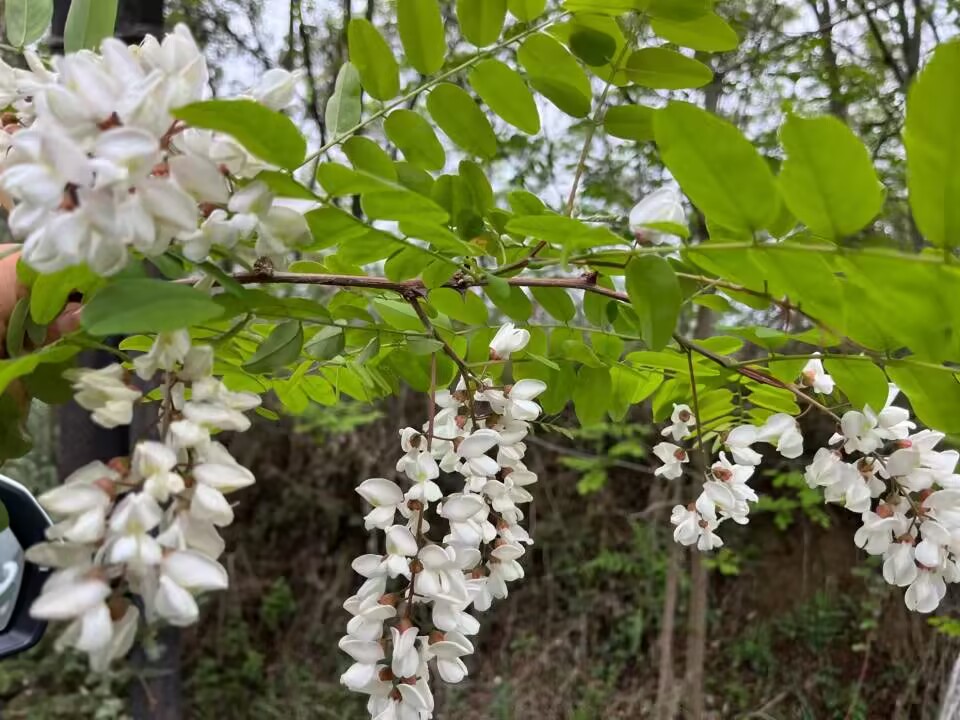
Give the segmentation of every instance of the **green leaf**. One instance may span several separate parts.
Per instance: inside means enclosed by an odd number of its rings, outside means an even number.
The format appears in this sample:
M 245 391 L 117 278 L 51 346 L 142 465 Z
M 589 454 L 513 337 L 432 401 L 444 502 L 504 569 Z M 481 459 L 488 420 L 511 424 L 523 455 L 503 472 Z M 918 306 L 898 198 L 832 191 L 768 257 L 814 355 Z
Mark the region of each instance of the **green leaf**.
M 689 21 L 700 17 L 712 10 L 714 0 L 636 0 L 639 6 L 654 18 L 662 18 L 680 21 Z
M 484 102 L 499 116 L 504 120 L 527 134 L 534 135 L 540 131 L 540 117 L 533 97 L 520 75 L 500 61 L 490 59 L 478 63 L 469 74 L 468 78 L 471 85 Z
M 892 362 L 887 365 L 887 372 L 890 378 L 908 397 L 915 414 L 927 427 L 951 434 L 960 433 L 960 384 L 953 372 L 946 368 L 940 370 L 905 362 Z
M 351 60 L 358 70 L 362 85 L 373 98 L 382 101 L 388 101 L 397 95 L 400 89 L 399 66 L 387 42 L 371 23 L 363 18 L 353 18 L 348 25 L 348 45 Z
M 684 21 L 658 17 L 651 20 L 651 27 L 658 36 L 678 45 L 706 52 L 723 52 L 735 49 L 739 44 L 739 37 L 732 27 L 715 13 L 707 13 L 698 18 Z
M 627 60 L 626 72 L 631 81 L 648 88 L 673 90 L 677 89 L 698 88 L 710 83 L 713 78 L 713 70 L 696 60 L 685 56 L 675 51 L 662 48 L 645 48 L 633 52 Z
M 654 109 L 638 105 L 625 105 L 608 108 L 604 120 L 604 129 L 610 135 L 618 138 L 642 142 L 654 140 Z
M 388 258 L 384 265 L 384 273 L 389 279 L 397 282 L 411 279 L 420 276 L 435 258 L 421 247 L 407 246 L 402 248 Z M 452 272 L 456 271 L 458 266 L 452 259 L 449 263 Z
M 218 131 L 230 135 L 254 155 L 269 163 L 288 169 L 296 169 L 302 164 L 306 154 L 306 141 L 294 122 L 288 117 L 252 100 L 237 99 L 233 100 L 210 100 L 195 103 L 173 110 L 173 115 L 194 127 Z
M 565 248 L 590 247 L 602 245 L 620 244 L 624 241 L 605 227 L 589 225 L 573 218 L 556 214 L 535 215 L 515 217 L 507 223 L 507 231 L 514 234 L 534 237 Z
M 64 49 L 69 53 L 76 52 L 83 49 L 96 49 L 102 40 L 113 35 L 117 16 L 118 0 L 73 0 L 70 4 L 64 32 Z M 26 0 L 32 5 L 35 0 Z
M 392 182 L 397 182 L 397 172 L 394 164 L 389 154 L 378 144 L 367 137 L 355 135 L 349 138 L 341 147 L 344 153 L 350 161 L 354 168 L 383 178 Z
M 781 138 L 787 154 L 778 180 L 785 202 L 792 213 L 816 234 L 833 239 L 851 235 L 859 231 L 878 215 L 883 206 L 884 194 L 867 149 L 847 126 L 833 116 L 806 118 L 791 116 L 781 129 Z
M 528 74 L 531 86 L 563 112 L 574 117 L 586 117 L 590 112 L 592 100 L 592 91 L 589 79 L 582 67 L 565 47 L 553 37 L 542 33 L 537 33 L 527 38 L 518 50 L 518 60 Z
M 310 189 L 301 184 L 290 174 L 278 171 L 264 170 L 256 175 L 255 180 L 265 183 L 274 195 L 281 197 L 293 198 L 316 201 L 317 197 Z
M 53 0 L 6 0 L 5 11 L 5 22 L 7 39 L 13 47 L 21 48 L 31 44 L 41 38 L 51 23 L 53 11 Z
M 71 292 L 85 292 L 101 280 L 84 265 L 69 267 L 59 272 L 39 275 L 30 291 L 30 315 L 35 322 L 45 326 L 53 322 L 63 309 Z
M 952 247 L 960 245 L 960 135 L 957 131 L 956 121 L 960 111 L 960 41 L 955 40 L 938 46 L 929 62 L 912 86 L 908 96 L 904 137 L 907 159 L 907 178 L 910 204 L 916 224 L 926 239 L 934 245 Z
M 7 320 L 5 336 L 6 354 L 11 358 L 19 356 L 23 351 L 24 342 L 30 302 L 28 297 L 23 297 L 17 301 L 12 312 Z
M 459 87 L 450 83 L 441 83 L 432 90 L 427 99 L 427 108 L 436 123 L 450 138 L 454 143 L 470 153 L 485 159 L 491 159 L 496 155 L 497 141 L 492 127 L 485 114 L 470 95 Z
M 507 6 L 507 0 L 457 0 L 456 11 L 460 26 L 466 39 L 477 47 L 485 47 L 496 42 L 500 36 L 506 16 Z
M 81 316 L 82 325 L 90 334 L 101 336 L 168 331 L 192 326 L 219 317 L 224 310 L 206 294 L 192 287 L 153 279 L 132 279 L 128 280 L 115 280 L 98 291 L 84 307 Z
M 0 360 L 0 397 L 13 381 L 31 374 L 40 364 L 57 363 L 62 363 L 79 353 L 80 348 L 74 345 L 64 345 L 55 343 L 33 352 L 12 359 Z
M 649 0 L 564 0 L 563 6 L 567 11 L 578 12 L 599 13 L 609 15 L 620 15 L 628 12 L 644 10 Z
M 851 403 L 853 409 L 861 410 L 868 405 L 877 413 L 884 407 L 888 392 L 888 381 L 885 372 L 868 359 L 851 359 L 831 358 L 824 361 L 825 370 L 830 374 Z
M 640 319 L 641 327 L 641 335 L 649 348 L 653 350 L 660 350 L 668 344 L 676 327 L 682 302 L 682 295 L 676 275 L 668 262 L 660 256 L 647 255 L 636 257 L 629 262 L 626 268 L 626 288 L 632 305 Z
M 424 75 L 430 75 L 437 72 L 443 66 L 446 50 L 443 22 L 437 0 L 397 0 L 397 23 L 401 40 L 408 60 L 412 66 Z
M 9 526 L 9 514 L 4 504 L 0 500 L 0 532 L 5 531 Z
M 321 207 L 306 213 L 305 217 L 314 239 L 314 243 L 310 245 L 310 249 L 315 250 L 337 245 L 365 235 L 369 229 L 351 214 L 334 207 Z
M 598 423 L 604 418 L 607 408 L 608 400 L 612 392 L 612 383 L 609 369 L 605 367 L 594 368 L 584 366 L 579 370 L 573 392 L 573 399 L 576 415 L 582 426 L 587 426 Z
M 25 431 L 26 421 L 26 414 L 24 410 L 11 393 L 0 394 L 0 463 L 26 455 L 30 450 L 32 446 L 30 438 Z
M 496 307 L 512 319 L 520 322 L 524 322 L 528 320 L 532 314 L 532 305 L 526 294 L 520 287 L 510 285 L 507 294 L 501 295 L 495 292 L 488 292 L 488 296 Z M 487 285 L 488 291 L 491 286 Z
M 508 0 L 508 6 L 511 14 L 522 22 L 529 22 L 542 15 L 546 7 L 546 0 Z
M 488 310 L 481 297 L 476 293 L 469 290 L 462 292 L 449 288 L 441 288 L 430 291 L 428 298 L 431 305 L 439 312 L 453 319 L 469 325 L 485 325 L 488 320 Z
M 552 317 L 561 322 L 567 323 L 576 316 L 576 306 L 566 290 L 562 288 L 538 287 L 532 287 L 531 292 L 536 300 Z
M 402 186 L 369 172 L 352 169 L 338 163 L 329 162 L 320 164 L 317 169 L 317 179 L 327 193 L 334 197 L 372 192 L 402 190 Z
M 614 60 L 617 49 L 617 43 L 615 38 L 596 28 L 588 26 L 582 26 L 574 28 L 568 40 L 570 49 L 575 55 L 589 65 L 594 66 L 602 66 L 610 63 Z
M 311 358 L 322 361 L 329 360 L 341 355 L 345 348 L 345 333 L 341 327 L 328 326 L 321 329 L 304 347 L 304 353 Z
M 292 320 L 276 325 L 251 358 L 242 365 L 243 369 L 252 374 L 264 374 L 284 367 L 298 360 L 303 347 L 304 337 L 302 325 L 299 321 Z
M 728 228 L 750 232 L 765 228 L 777 218 L 781 202 L 775 181 L 767 162 L 734 125 L 688 103 L 672 102 L 655 114 L 654 124 L 656 140 L 664 163 L 696 206 L 712 221 Z
M 334 91 L 327 103 L 325 110 L 325 119 L 326 127 L 329 137 L 333 138 L 341 136 L 360 122 L 362 111 L 361 97 L 362 93 L 360 75 L 356 66 L 350 62 L 346 62 L 341 67 L 336 80 Z
M 409 220 L 430 223 L 444 223 L 449 219 L 446 211 L 430 199 L 409 191 L 368 193 L 361 197 L 361 206 L 366 214 L 372 219 L 395 220 Z
M 401 151 L 409 162 L 425 170 L 440 170 L 444 167 L 446 158 L 444 150 L 429 123 L 416 112 L 399 108 L 388 115 L 384 123 L 384 129 L 387 136 Z

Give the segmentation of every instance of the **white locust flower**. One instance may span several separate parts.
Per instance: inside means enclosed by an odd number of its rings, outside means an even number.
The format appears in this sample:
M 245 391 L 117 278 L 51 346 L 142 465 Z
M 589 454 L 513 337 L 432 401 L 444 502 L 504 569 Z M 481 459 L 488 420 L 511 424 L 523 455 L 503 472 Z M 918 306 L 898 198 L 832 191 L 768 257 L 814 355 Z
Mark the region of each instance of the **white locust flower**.
M 499 328 L 489 347 L 491 360 L 507 360 L 513 352 L 517 352 L 525 348 L 531 338 L 528 330 L 516 328 L 512 323 L 506 323 Z
M 111 593 L 110 585 L 95 571 L 80 566 L 54 572 L 44 585 L 43 591 L 30 607 L 30 615 L 36 619 L 56 621 L 72 621 L 64 633 L 69 645 L 85 652 L 96 652 L 106 647 L 110 642 L 113 631 L 110 612 L 106 602 Z
M 815 392 L 827 395 L 832 394 L 835 387 L 835 383 L 832 377 L 826 373 L 822 361 L 818 358 L 811 358 L 804 367 L 801 374 L 802 383 L 808 387 L 813 388 Z
M 159 332 L 149 352 L 134 359 L 133 363 L 137 375 L 144 380 L 149 380 L 159 371 L 173 371 L 183 362 L 191 348 L 190 332 L 186 330 L 177 330 L 168 332 Z
M 675 479 L 681 477 L 683 473 L 683 463 L 688 462 L 688 455 L 684 449 L 674 444 L 667 442 L 662 442 L 653 447 L 654 454 L 664 463 L 654 471 L 655 476 L 663 476 L 668 479 Z
M 156 613 L 172 625 L 183 626 L 193 624 L 199 616 L 199 608 L 193 596 L 202 592 L 227 589 L 229 583 L 227 574 L 222 565 L 201 553 L 190 551 L 175 551 L 166 556 L 162 562 L 157 590 L 153 602 L 153 607 Z
M 675 442 L 681 441 L 690 431 L 690 429 L 696 425 L 696 418 L 688 405 L 684 404 L 674 404 L 674 408 L 671 417 L 671 425 L 665 428 L 660 432 L 663 437 L 671 436 Z
M 674 233 L 669 231 L 669 226 L 687 226 L 687 215 L 682 203 L 682 196 L 676 189 L 665 187 L 652 192 L 640 201 L 631 211 L 629 217 L 630 230 L 638 240 L 657 245 L 665 244 L 676 245 L 680 244 L 680 238 Z
M 281 68 L 276 68 L 267 71 L 250 91 L 251 96 L 257 101 L 270 108 L 278 111 L 286 109 L 295 99 L 297 83 L 301 80 L 303 75 L 302 71 L 290 72 Z
M 92 421 L 105 428 L 113 428 L 131 423 L 134 403 L 141 398 L 141 392 L 125 384 L 125 372 L 120 364 L 113 364 L 100 369 L 73 369 L 64 374 L 72 382 L 75 393 L 74 398 L 79 405 L 92 413 Z

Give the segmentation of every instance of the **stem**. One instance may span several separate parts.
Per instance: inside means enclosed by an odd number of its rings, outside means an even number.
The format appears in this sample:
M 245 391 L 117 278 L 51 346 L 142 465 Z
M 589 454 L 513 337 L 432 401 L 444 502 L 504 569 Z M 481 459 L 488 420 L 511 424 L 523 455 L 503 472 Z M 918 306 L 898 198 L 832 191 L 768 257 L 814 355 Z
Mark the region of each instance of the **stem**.
M 417 299 L 416 294 L 410 294 L 405 297 L 411 305 L 425 327 L 432 334 L 435 339 L 443 345 L 444 352 L 451 358 L 458 367 L 464 378 L 464 382 L 469 382 L 469 379 L 475 376 L 466 363 L 440 334 L 429 318 Z M 435 376 L 435 368 L 436 358 L 434 354 L 433 358 L 432 373 Z
M 481 60 L 494 54 L 504 48 L 540 31 L 565 16 L 566 12 L 548 19 L 489 48 L 485 49 L 458 65 L 432 78 L 403 95 L 387 104 L 370 116 L 328 141 L 317 150 L 306 157 L 299 167 L 306 165 L 315 160 L 356 133 L 395 109 L 408 103 L 420 94 L 447 79 L 472 66 Z
M 686 350 L 688 365 L 688 369 L 692 392 L 692 398 L 696 423 L 696 436 L 699 452 L 701 456 L 702 468 L 705 478 L 709 464 L 709 458 L 704 448 L 701 427 L 702 418 L 700 412 L 693 357 L 693 350 L 688 346 Z
M 565 209 L 566 217 L 572 217 L 576 199 L 581 181 L 586 169 L 586 164 L 594 136 L 601 121 L 606 102 L 613 79 L 621 62 L 632 43 L 626 41 L 621 51 L 611 65 L 611 72 L 605 83 L 593 116 L 588 126 Z M 520 260 L 509 264 L 497 270 L 495 274 L 502 275 L 524 267 L 542 251 L 548 244 L 546 240 L 540 240 L 530 253 Z
M 762 372 L 743 367 L 723 356 L 717 354 L 678 334 L 674 334 L 674 339 L 683 348 L 697 353 L 726 369 L 739 373 L 759 383 L 764 384 L 791 392 L 802 402 L 815 408 L 829 416 L 839 425 L 841 420 L 834 412 L 814 399 L 807 395 L 794 385 L 779 380 Z
M 430 382 L 430 386 L 428 410 L 428 424 L 427 447 L 428 453 L 432 448 L 432 442 L 434 438 L 434 425 L 436 410 L 436 387 L 437 365 L 437 358 L 435 353 L 431 355 Z

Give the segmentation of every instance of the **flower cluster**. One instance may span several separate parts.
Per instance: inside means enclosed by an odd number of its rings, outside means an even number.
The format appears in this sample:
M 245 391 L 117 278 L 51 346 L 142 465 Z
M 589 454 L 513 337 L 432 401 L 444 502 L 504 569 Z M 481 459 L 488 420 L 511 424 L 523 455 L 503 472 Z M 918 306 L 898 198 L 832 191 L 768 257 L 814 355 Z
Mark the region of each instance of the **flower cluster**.
M 8 218 L 12 234 L 24 242 L 23 259 L 42 274 L 85 263 L 98 274 L 109 275 L 123 268 L 132 249 L 150 257 L 162 254 L 174 243 L 192 260 L 204 260 L 214 246 L 280 259 L 309 232 L 304 217 L 288 208 L 278 207 L 263 182 L 244 183 L 266 167 L 230 138 L 189 127 L 174 119 L 172 109 L 203 99 L 208 90 L 207 62 L 183 24 L 160 42 L 151 36 L 132 49 L 117 39 L 104 39 L 100 54 L 84 51 L 55 59 L 52 71 L 28 52 L 29 70 L 16 70 L 0 62 L 0 103 L 5 110 L 0 135 L 0 186 L 16 203 Z M 276 109 L 288 105 L 294 94 L 296 77 L 281 70 L 267 73 L 250 92 L 252 98 Z
M 758 443 L 769 443 L 785 458 L 797 458 L 803 453 L 803 438 L 795 419 L 788 414 L 779 413 L 770 416 L 761 426 L 747 424 L 733 428 L 726 437 L 725 445 L 734 461 L 729 460 L 726 452 L 720 452 L 718 460 L 706 471 L 701 493 L 695 502 L 688 506 L 678 505 L 673 508 L 671 522 L 676 526 L 673 539 L 684 545 L 696 545 L 702 552 L 722 546 L 723 542 L 716 531 L 720 524 L 730 518 L 739 524 L 747 524 L 750 502 L 757 502 L 758 496 L 748 483 L 763 457 L 752 447 Z M 664 462 L 654 473 L 672 479 L 681 477 L 689 457 L 687 450 L 673 443 L 665 441 L 654 447 L 654 454 Z M 675 405 L 671 425 L 663 431 L 679 442 L 696 427 L 696 418 L 688 405 Z
M 884 407 L 878 411 L 870 407 L 845 412 L 827 447 L 818 448 L 804 475 L 809 488 L 821 488 L 826 502 L 838 504 L 861 515 L 862 525 L 854 536 L 854 543 L 871 555 L 883 557 L 883 577 L 891 584 L 907 588 L 904 598 L 907 608 L 921 612 L 933 612 L 945 595 L 947 583 L 960 582 L 960 474 L 955 473 L 960 454 L 956 450 L 939 451 L 935 449 L 945 434 L 927 429 L 916 432 L 908 410 L 893 405 L 900 391 L 891 383 Z M 786 414 L 775 414 L 760 426 L 744 425 L 731 429 L 723 441 L 734 462 L 730 462 L 723 451 L 709 470 L 700 497 L 689 506 L 674 506 L 672 517 L 675 541 L 707 551 L 723 545 L 715 529 L 726 519 L 747 523 L 750 503 L 758 499 L 748 482 L 762 457 L 752 446 L 760 442 L 773 443 L 784 458 L 798 458 L 803 452 L 803 439 L 795 419 Z M 663 463 L 654 473 L 669 478 L 680 478 L 689 459 L 685 448 L 663 441 L 653 449 Z M 803 371 L 800 383 L 824 395 L 832 394 L 835 384 L 818 358 L 810 359 Z M 696 426 L 696 420 L 688 406 L 678 404 L 664 433 L 680 443 Z
M 63 484 L 38 498 L 56 522 L 47 530 L 47 541 L 27 550 L 29 560 L 55 569 L 29 612 L 38 619 L 70 622 L 58 641 L 58 648 L 73 647 L 88 654 L 94 670 L 104 670 L 112 660 L 126 655 L 135 640 L 142 612 L 147 623 L 165 622 L 179 627 L 196 622 L 199 611 L 195 596 L 203 592 L 227 588 L 228 576 L 218 560 L 225 546 L 217 530 L 233 522 L 233 510 L 225 495 L 254 483 L 254 475 L 239 464 L 213 435 L 222 430 L 245 431 L 251 423 L 244 413 L 260 404 L 258 395 L 230 391 L 213 374 L 213 348 L 192 345 L 187 331 L 160 333 L 150 351 L 134 360 L 135 373 L 145 380 L 163 372 L 162 403 L 159 419 L 162 441 L 144 440 L 137 443 L 131 457 L 91 463 L 75 471 Z M 127 385 L 124 368 L 116 365 L 100 370 L 75 370 L 72 377 L 78 403 L 91 412 L 95 422 L 108 428 L 129 422 L 141 392 Z
M 528 425 L 541 414 L 535 398 L 547 388 L 539 380 L 521 380 L 512 385 L 496 387 L 488 380 L 462 379 L 455 390 L 435 393 L 435 416 L 419 430 L 408 427 L 400 431 L 401 456 L 396 469 L 405 479 L 406 488 L 387 478 L 369 478 L 356 490 L 373 508 L 365 517 L 366 528 L 384 533 L 384 553 L 362 555 L 352 565 L 365 582 L 343 605 L 352 616 L 339 647 L 355 661 L 340 680 L 348 688 L 369 695 L 368 708 L 372 718 L 431 718 L 434 700 L 429 684 L 431 664 L 446 683 L 459 683 L 468 673 L 463 658 L 475 651 L 469 637 L 478 633 L 481 624 L 468 610 L 486 611 L 495 599 L 507 597 L 509 583 L 525 575 L 519 560 L 532 540 L 521 524 L 524 514 L 520 507 L 533 499 L 527 488 L 538 479 L 523 463 Z M 529 333 L 505 324 L 490 345 L 491 358 L 504 359 L 527 344 Z

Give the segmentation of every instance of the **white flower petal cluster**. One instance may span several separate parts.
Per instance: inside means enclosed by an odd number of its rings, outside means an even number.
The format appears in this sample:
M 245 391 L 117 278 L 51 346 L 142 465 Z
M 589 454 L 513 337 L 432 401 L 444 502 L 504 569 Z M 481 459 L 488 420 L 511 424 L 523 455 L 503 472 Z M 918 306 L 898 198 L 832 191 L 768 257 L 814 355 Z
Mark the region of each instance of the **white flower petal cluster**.
M 869 407 L 848 411 L 840 419 L 840 431 L 829 440 L 830 447 L 820 447 L 806 468 L 805 478 L 809 488 L 821 488 L 826 502 L 836 503 L 860 515 L 862 524 L 854 536 L 854 543 L 868 554 L 883 557 L 883 576 L 891 584 L 907 588 L 903 599 L 909 609 L 924 613 L 935 611 L 945 594 L 948 583 L 960 582 L 960 475 L 956 472 L 960 451 L 935 449 L 944 438 L 944 433 L 928 429 L 916 431 L 908 410 L 893 405 L 900 391 L 891 383 L 884 407 L 878 412 Z M 761 441 L 775 446 L 782 457 L 795 459 L 803 453 L 803 439 L 795 419 L 785 414 L 773 414 L 761 426 L 743 425 L 732 429 L 723 441 L 733 461 L 723 451 L 710 469 L 701 494 L 690 506 L 676 505 L 671 515 L 675 541 L 707 552 L 724 544 L 715 531 L 727 518 L 741 524 L 748 522 L 749 504 L 759 499 L 747 482 L 763 458 L 752 446 Z M 654 473 L 669 478 L 681 477 L 687 457 L 686 449 L 663 441 L 654 447 L 654 453 L 663 463 Z M 833 391 L 833 382 L 817 359 L 812 359 L 803 373 L 803 384 L 825 395 Z M 662 434 L 675 436 L 680 433 L 677 410 Z
M 718 460 L 710 467 L 698 499 L 687 506 L 678 505 L 673 508 L 670 522 L 675 526 L 674 537 L 675 541 L 688 546 L 695 545 L 703 552 L 723 546 L 723 542 L 716 531 L 721 523 L 729 519 L 739 524 L 748 523 L 749 503 L 757 502 L 758 496 L 748 483 L 762 457 L 752 446 L 759 442 L 770 443 L 785 458 L 799 457 L 803 451 L 803 438 L 795 418 L 785 414 L 771 415 L 761 426 L 744 425 L 731 429 L 725 440 L 725 444 L 733 459 L 729 459 L 726 452 L 720 452 Z M 684 472 L 683 464 L 689 461 L 687 450 L 673 443 L 661 442 L 652 449 L 663 464 L 654 471 L 654 475 L 672 479 L 680 478 Z M 687 405 L 675 405 L 670 425 L 663 429 L 662 435 L 671 435 L 678 440 L 689 433 L 696 421 Z
M 150 352 L 136 359 L 133 366 L 141 378 L 152 379 L 156 373 L 164 373 L 161 425 L 167 429 L 162 441 L 144 440 L 136 444 L 130 459 L 118 458 L 109 463 L 93 462 L 74 472 L 64 484 L 40 496 L 39 501 L 56 522 L 47 530 L 47 541 L 29 548 L 26 555 L 35 563 L 55 569 L 29 612 L 38 619 L 69 622 L 58 641 L 58 648 L 71 647 L 88 654 L 93 670 L 105 670 L 111 661 L 127 655 L 135 639 L 143 611 L 145 622 L 184 626 L 196 622 L 200 614 L 196 598 L 200 593 L 227 588 L 229 577 L 218 560 L 225 546 L 217 530 L 233 522 L 233 509 L 225 495 L 254 483 L 254 475 L 240 465 L 213 435 L 220 430 L 241 430 L 250 425 L 243 413 L 259 404 L 258 395 L 231 392 L 211 375 L 213 353 L 209 346 L 193 346 L 186 330 L 159 334 Z M 94 422 L 110 428 L 129 420 L 140 393 L 125 386 L 123 368 L 117 365 L 100 370 L 77 370 L 73 376 L 79 404 L 91 411 Z M 141 597 L 137 606 L 127 598 L 131 593 Z
M 508 584 L 525 576 L 520 560 L 533 540 L 522 525 L 524 513 L 521 507 L 534 499 L 528 489 L 538 478 L 523 463 L 529 426 L 542 412 L 535 399 L 547 389 L 539 380 L 523 380 L 498 388 L 488 381 L 465 383 L 462 379 L 456 390 L 435 393 L 436 416 L 419 430 L 407 427 L 400 431 L 401 456 L 396 469 L 405 479 L 402 485 L 383 477 L 364 480 L 356 490 L 372 508 L 365 518 L 366 528 L 384 532 L 383 553 L 358 556 L 352 567 L 364 580 L 357 593 L 343 604 L 352 617 L 339 647 L 355 661 L 340 679 L 349 689 L 369 695 L 368 709 L 372 718 L 424 719 L 433 717 L 433 698 L 429 680 L 433 670 L 447 683 L 459 683 L 469 672 L 463 658 L 473 653 L 475 645 L 467 638 L 479 633 L 480 623 L 471 611 L 483 612 L 508 594 Z M 530 334 L 506 324 L 491 344 L 491 354 L 503 358 L 524 348 Z
M 111 275 L 124 267 L 132 250 L 148 256 L 161 255 L 174 243 L 192 260 L 204 260 L 214 245 L 229 249 L 246 240 L 256 254 L 281 258 L 308 233 L 304 218 L 289 209 L 274 207 L 272 196 L 257 184 L 258 210 L 253 214 L 238 197 L 247 187 L 239 188 L 239 180 L 251 177 L 266 167 L 230 138 L 188 128 L 172 116 L 173 109 L 204 98 L 209 89 L 207 64 L 186 26 L 180 25 L 160 42 L 150 36 L 137 48 L 112 38 L 103 40 L 99 54 L 83 51 L 55 59 L 52 71 L 32 56 L 28 72 L 0 65 L 0 96 L 7 112 L 0 138 L 0 187 L 17 202 L 8 219 L 13 236 L 24 243 L 23 258 L 38 272 L 49 273 L 85 262 L 97 274 Z M 297 79 L 282 69 L 268 72 L 251 91 L 254 99 L 271 107 L 282 107 L 292 99 Z
M 945 594 L 947 584 L 960 581 L 960 476 L 955 471 L 960 455 L 956 450 L 939 451 L 935 449 L 945 436 L 942 432 L 926 429 L 910 434 L 916 426 L 907 410 L 893 405 L 899 391 L 891 383 L 885 407 L 878 413 L 868 406 L 861 411 L 850 410 L 841 417 L 841 430 L 830 441 L 837 449 L 820 448 L 805 474 L 808 485 L 823 488 L 826 499 L 861 515 L 861 525 L 854 537 L 855 544 L 869 554 L 883 557 L 883 576 L 889 584 L 907 588 L 903 599 L 909 609 L 924 613 L 935 611 Z

